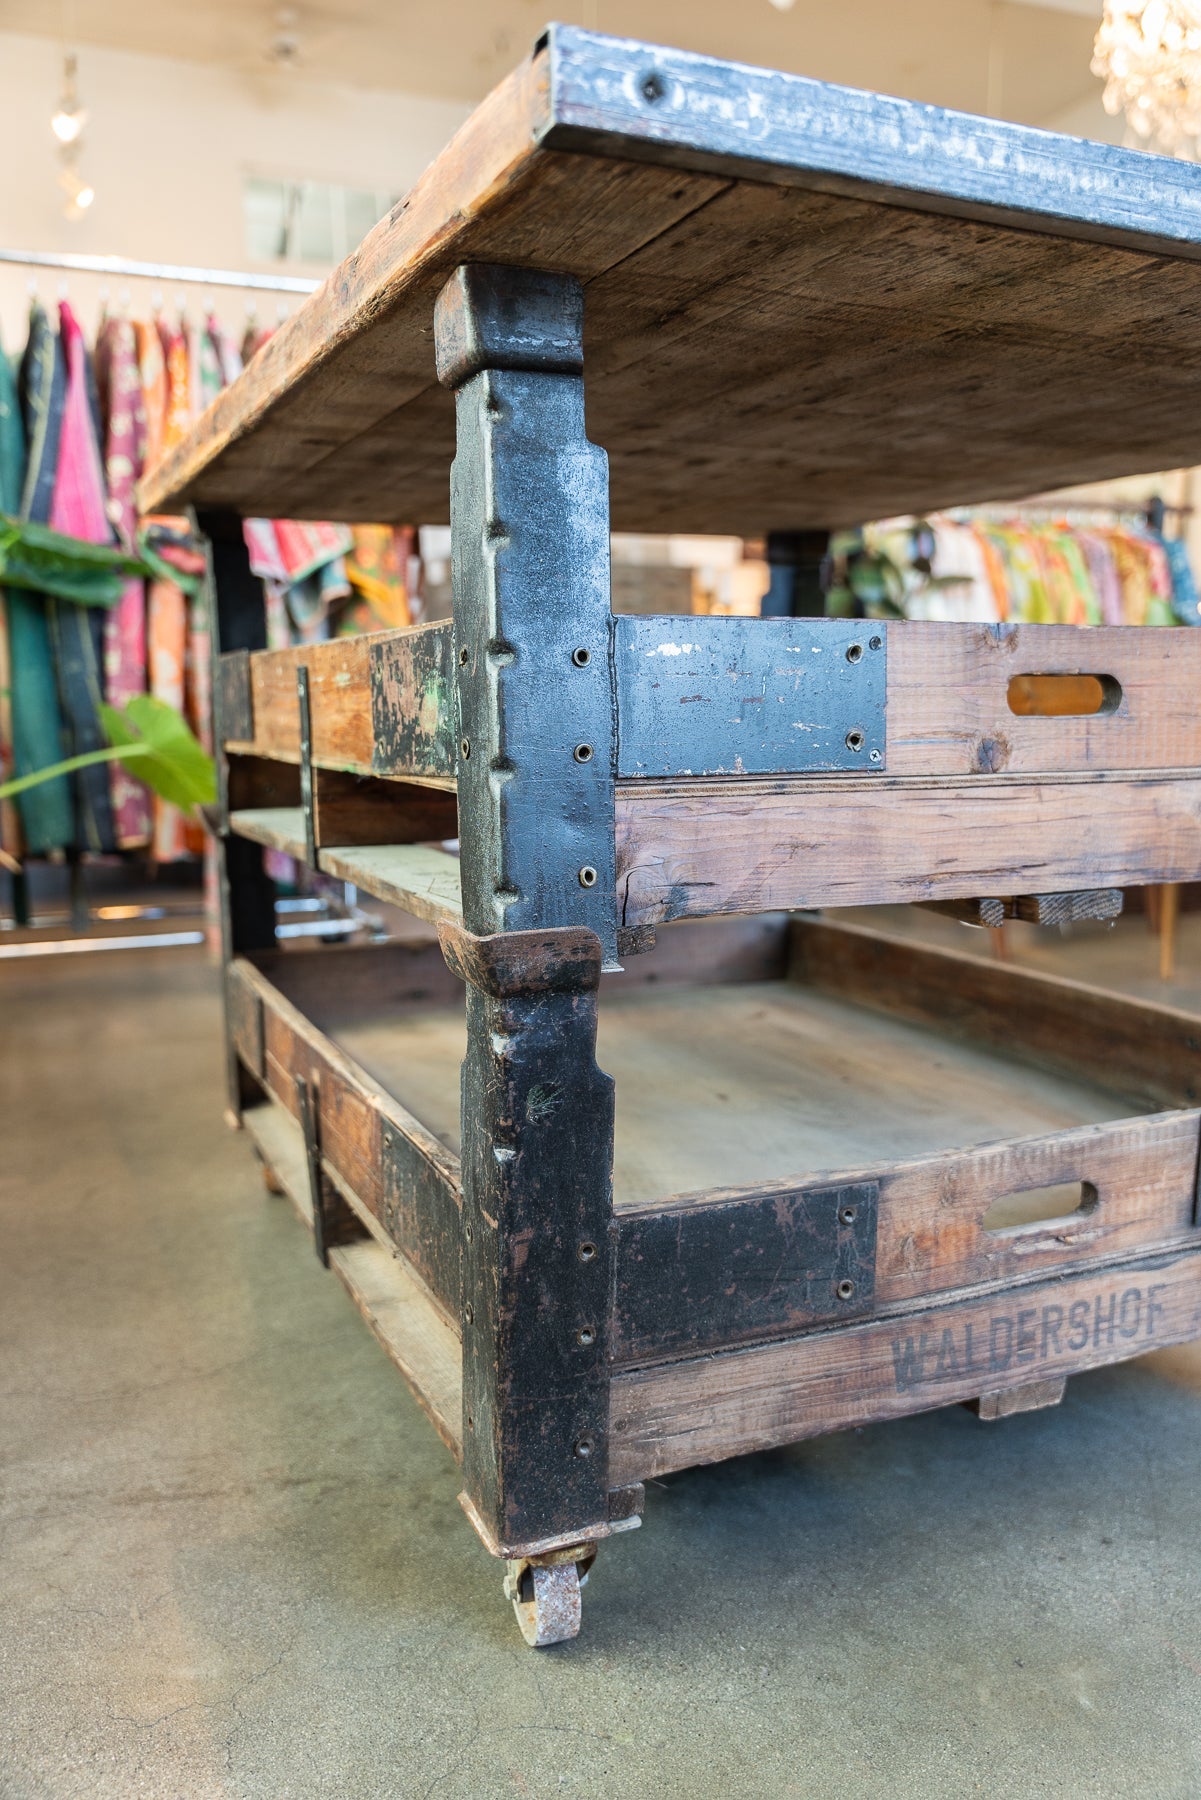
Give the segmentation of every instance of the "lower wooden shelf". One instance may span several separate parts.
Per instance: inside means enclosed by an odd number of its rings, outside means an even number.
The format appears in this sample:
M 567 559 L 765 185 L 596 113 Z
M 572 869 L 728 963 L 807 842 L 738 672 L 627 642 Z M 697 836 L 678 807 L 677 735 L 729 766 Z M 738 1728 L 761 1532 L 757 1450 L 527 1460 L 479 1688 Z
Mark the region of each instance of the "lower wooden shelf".
M 832 1429 L 1021 1388 L 1053 1393 L 1070 1373 L 1201 1334 L 1201 1242 L 1197 1205 L 1201 1022 L 1179 1011 L 825 920 L 772 918 L 668 927 L 655 951 L 602 981 L 598 1063 L 616 1079 L 612 1296 L 607 1328 L 613 1485 Z M 432 943 L 269 952 L 229 968 L 230 1023 L 239 1058 L 265 1098 L 245 1113 L 247 1128 L 306 1216 L 311 1216 L 298 1084 L 316 1096 L 322 1166 L 368 1236 L 330 1251 L 330 1260 L 452 1448 L 459 1446 L 460 1201 L 458 1071 L 465 1043 L 463 990 Z
M 450 1449 L 458 1456 L 461 1446 L 461 1346 L 459 1337 L 418 1278 L 404 1264 L 394 1250 L 370 1238 L 330 1248 L 328 1259 L 380 1343 L 394 1362 Z M 270 1098 L 243 1113 L 243 1124 L 260 1155 L 310 1229 L 313 1223 L 306 1149 L 301 1128 L 280 1101 Z M 375 1223 L 368 1210 L 337 1177 L 342 1192 L 370 1227 Z
M 458 859 L 444 850 L 425 844 L 324 847 L 317 852 L 318 870 L 354 884 L 364 892 L 397 905 L 417 917 L 436 923 L 444 919 L 458 921 L 463 917 Z M 273 807 L 238 810 L 230 814 L 230 828 L 236 835 L 289 854 L 302 862 L 306 860 L 304 814 L 299 807 Z

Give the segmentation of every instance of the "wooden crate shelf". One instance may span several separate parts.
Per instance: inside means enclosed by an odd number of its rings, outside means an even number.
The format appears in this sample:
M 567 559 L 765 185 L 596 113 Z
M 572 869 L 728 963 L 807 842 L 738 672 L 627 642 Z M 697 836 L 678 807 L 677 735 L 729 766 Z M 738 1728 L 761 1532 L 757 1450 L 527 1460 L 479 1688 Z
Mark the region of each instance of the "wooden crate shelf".
M 462 1465 L 463 1507 L 488 1549 L 508 1561 L 507 1591 L 530 1643 L 571 1637 L 596 1544 L 638 1523 L 645 1480 L 688 1465 L 962 1400 L 991 1420 L 1057 1399 L 1073 1373 L 1201 1334 L 1201 1020 L 796 911 L 905 900 L 979 919 L 1113 917 L 1123 887 L 1201 878 L 1201 632 L 825 619 L 808 575 L 830 527 L 1201 461 L 1201 170 L 1183 164 L 556 25 L 344 267 L 310 298 L 142 484 L 146 511 L 195 510 L 211 544 L 229 1103 Z M 452 521 L 454 621 L 272 652 L 241 529 L 246 516 Z M 615 617 L 610 530 L 769 533 L 774 617 Z M 263 849 L 282 849 L 437 926 L 438 941 L 303 950 L 278 947 Z

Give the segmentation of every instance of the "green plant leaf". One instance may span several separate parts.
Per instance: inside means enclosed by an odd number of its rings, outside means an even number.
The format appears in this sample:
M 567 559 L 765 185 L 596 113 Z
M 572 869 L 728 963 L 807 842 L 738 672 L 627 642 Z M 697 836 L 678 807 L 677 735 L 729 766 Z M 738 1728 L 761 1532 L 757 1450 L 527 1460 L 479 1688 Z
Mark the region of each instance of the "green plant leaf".
M 123 713 L 102 702 L 98 712 L 106 735 L 113 746 L 132 748 L 136 760 L 129 772 L 147 784 L 161 799 L 187 810 L 216 800 L 216 767 L 179 713 L 162 700 L 150 695 L 138 695 L 129 701 Z
M 119 601 L 127 581 L 134 577 L 148 577 L 157 572 L 143 557 L 111 544 L 93 544 L 30 521 L 21 521 L 0 513 L 0 585 L 30 590 L 81 605 L 111 607 Z

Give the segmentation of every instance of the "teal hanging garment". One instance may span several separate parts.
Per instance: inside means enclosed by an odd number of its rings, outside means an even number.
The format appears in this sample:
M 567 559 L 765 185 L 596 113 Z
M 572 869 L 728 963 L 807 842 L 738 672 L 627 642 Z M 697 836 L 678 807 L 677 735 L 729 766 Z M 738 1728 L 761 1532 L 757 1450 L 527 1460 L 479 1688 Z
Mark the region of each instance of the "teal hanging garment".
M 58 342 L 43 309 L 35 305 L 31 317 L 29 342 L 21 368 L 21 409 L 8 360 L 0 353 L 0 510 L 27 519 L 48 517 L 65 387 Z M 38 594 L 12 589 L 6 596 L 12 678 L 12 719 L 15 772 L 19 777 L 49 766 L 64 757 L 62 725 L 45 602 Z M 62 777 L 34 787 L 17 799 L 27 851 L 36 854 L 71 845 L 75 840 L 74 811 L 69 779 Z M 45 511 L 34 510 L 40 501 Z

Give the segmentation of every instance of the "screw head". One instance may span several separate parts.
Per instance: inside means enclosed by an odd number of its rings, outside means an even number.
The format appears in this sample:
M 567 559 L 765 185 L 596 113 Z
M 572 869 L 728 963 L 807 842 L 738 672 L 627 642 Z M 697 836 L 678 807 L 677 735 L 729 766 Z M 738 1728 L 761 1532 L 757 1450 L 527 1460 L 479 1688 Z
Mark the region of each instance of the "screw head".
M 579 884 L 584 888 L 589 889 L 596 885 L 598 877 L 596 869 L 590 865 L 585 865 L 579 871 L 578 876 Z
M 573 664 L 579 668 L 587 667 L 591 659 L 591 650 L 582 646 L 573 650 L 571 657 Z
M 875 764 L 881 763 L 883 759 L 882 753 L 879 749 L 874 749 L 869 752 L 869 761 Z
M 583 1263 L 588 1263 L 595 1259 L 598 1253 L 596 1243 L 585 1240 L 578 1245 L 578 1259 Z
M 854 1283 L 848 1279 L 844 1279 L 838 1282 L 836 1289 L 837 1297 L 843 1301 L 848 1301 L 853 1297 L 855 1290 Z
M 588 1437 L 582 1437 L 575 1442 L 573 1449 L 575 1456 L 582 1459 L 586 1459 L 592 1455 L 594 1447 L 593 1440 Z
M 582 1347 L 590 1347 L 595 1341 L 596 1334 L 594 1328 L 586 1326 L 579 1329 L 576 1333 L 576 1343 Z
M 644 99 L 650 104 L 655 104 L 663 98 L 666 91 L 666 84 L 662 76 L 657 71 L 652 71 L 644 76 L 640 84 L 640 90 Z
M 590 744 L 582 742 L 575 746 L 573 756 L 577 763 L 587 763 L 592 759 L 593 749 Z
M 460 743 L 460 752 L 461 756 L 465 761 L 469 758 L 471 750 L 470 740 L 465 736 Z
M 840 1222 L 845 1225 L 849 1225 L 853 1223 L 857 1216 L 857 1207 L 850 1205 L 841 1208 L 838 1215 Z
M 883 641 L 881 635 L 875 634 L 869 640 L 869 648 L 874 651 L 881 649 Z
M 847 646 L 845 656 L 848 663 L 854 664 L 860 661 L 863 655 L 863 644 L 854 642 Z
M 853 752 L 859 752 L 864 748 L 865 736 L 862 730 L 858 728 L 854 728 L 846 734 L 845 743 L 847 748 Z

